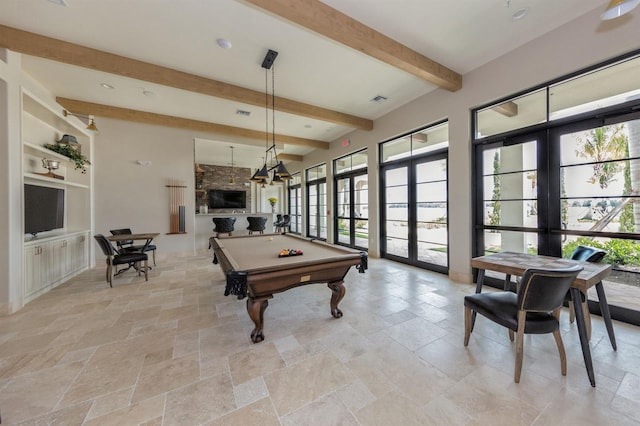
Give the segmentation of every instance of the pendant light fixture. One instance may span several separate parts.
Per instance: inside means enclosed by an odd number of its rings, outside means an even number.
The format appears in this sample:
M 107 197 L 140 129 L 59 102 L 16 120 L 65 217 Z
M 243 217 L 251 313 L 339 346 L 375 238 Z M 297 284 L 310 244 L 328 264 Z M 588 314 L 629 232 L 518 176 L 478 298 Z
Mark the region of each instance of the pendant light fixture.
M 617 18 L 628 13 L 640 4 L 640 0 L 611 0 L 604 12 L 602 13 L 601 18 L 603 20 L 609 20 Z
M 265 154 L 262 167 L 258 168 L 250 180 L 254 182 L 259 183 L 264 187 L 269 179 L 269 172 L 273 170 L 273 174 L 274 178 L 271 180 L 271 184 L 285 181 L 292 177 L 282 162 L 278 159 L 275 138 L 275 72 L 272 66 L 278 54 L 279 53 L 270 49 L 267 53 L 263 61 L 262 66 L 265 70 L 265 114 L 266 118 L 265 135 Z M 271 108 L 269 102 L 268 79 L 269 71 L 271 71 L 272 82 L 271 89 Z M 271 136 L 271 143 L 269 140 L 269 110 L 271 110 L 272 117 Z

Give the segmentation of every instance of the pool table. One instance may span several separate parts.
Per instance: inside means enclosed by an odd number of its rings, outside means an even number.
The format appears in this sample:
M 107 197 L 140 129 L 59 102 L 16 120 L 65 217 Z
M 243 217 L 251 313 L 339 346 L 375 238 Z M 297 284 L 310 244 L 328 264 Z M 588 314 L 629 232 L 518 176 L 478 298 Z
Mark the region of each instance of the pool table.
M 337 305 L 345 295 L 344 278 L 351 267 L 355 265 L 361 274 L 367 269 L 367 254 L 349 248 L 327 244 L 321 241 L 307 239 L 288 234 L 265 234 L 261 235 L 219 238 L 211 237 L 210 244 L 214 251 L 214 263 L 219 263 L 226 276 L 226 284 L 225 295 L 235 294 L 240 299 L 247 297 L 247 311 L 255 326 L 250 338 L 255 344 L 264 340 L 263 325 L 264 313 L 273 294 L 304 285 L 316 283 L 326 283 L 332 292 L 330 303 L 331 315 L 336 318 L 342 317 L 342 312 Z M 301 255 L 279 257 L 282 249 L 295 249 L 303 251 Z

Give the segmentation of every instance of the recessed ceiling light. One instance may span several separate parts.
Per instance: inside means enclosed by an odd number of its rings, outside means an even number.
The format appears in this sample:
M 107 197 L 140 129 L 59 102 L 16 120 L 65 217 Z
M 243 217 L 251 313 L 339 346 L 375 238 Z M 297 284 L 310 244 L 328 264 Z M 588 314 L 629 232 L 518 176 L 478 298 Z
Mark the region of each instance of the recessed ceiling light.
M 236 113 L 238 115 L 246 116 L 250 116 L 251 112 L 250 111 L 242 110 L 237 110 Z
M 216 41 L 216 42 L 221 48 L 225 49 L 229 49 L 232 47 L 232 43 L 229 41 L 223 38 L 218 38 Z
M 47 0 L 50 2 L 58 5 L 67 7 L 68 6 L 66 2 L 66 0 Z
M 514 20 L 515 21 L 520 20 L 527 16 L 529 9 L 527 6 L 516 11 L 512 16 L 512 20 Z
M 111 90 L 115 89 L 115 87 L 107 83 L 102 83 L 100 84 L 102 88 Z
M 387 100 L 387 98 L 383 96 L 379 95 L 378 95 L 371 99 L 371 102 L 380 103 L 381 103 Z
M 154 97 L 155 95 L 155 93 L 151 91 L 143 89 L 142 94 L 147 97 Z
M 312 128 L 312 125 L 308 124 L 304 125 L 305 128 Z

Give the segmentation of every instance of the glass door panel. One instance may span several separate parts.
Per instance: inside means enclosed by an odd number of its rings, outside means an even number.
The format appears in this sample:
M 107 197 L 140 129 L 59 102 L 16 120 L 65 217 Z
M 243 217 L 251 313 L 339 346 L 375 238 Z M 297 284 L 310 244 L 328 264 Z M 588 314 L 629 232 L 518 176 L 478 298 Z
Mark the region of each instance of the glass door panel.
M 384 174 L 385 178 L 385 214 L 384 231 L 386 238 L 386 253 L 406 259 L 409 259 L 409 194 L 408 179 L 409 167 L 401 167 L 396 169 L 386 170 Z
M 447 159 L 439 159 L 425 162 L 416 165 L 415 191 L 416 195 L 416 217 L 417 261 L 424 262 L 448 268 L 448 212 L 447 189 Z
M 560 192 L 561 230 L 572 231 L 562 236 L 562 255 L 567 258 L 579 244 L 603 249 L 608 253 L 603 261 L 613 265 L 613 273 L 604 281 L 609 305 L 640 312 L 640 244 L 637 239 L 640 228 L 640 143 L 640 120 L 631 120 L 605 126 L 566 131 L 560 129 L 556 138 L 560 145 Z M 595 288 L 589 291 L 589 300 L 598 300 Z M 599 237 L 593 233 L 606 233 Z

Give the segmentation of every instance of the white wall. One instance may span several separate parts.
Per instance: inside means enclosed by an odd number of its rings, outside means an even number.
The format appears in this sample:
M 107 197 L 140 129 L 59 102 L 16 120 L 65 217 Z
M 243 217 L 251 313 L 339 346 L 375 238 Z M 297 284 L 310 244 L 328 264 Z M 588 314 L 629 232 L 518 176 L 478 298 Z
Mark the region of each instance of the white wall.
M 95 233 L 109 235 L 112 228 L 131 228 L 135 233 L 156 232 L 161 234 L 153 241 L 158 247 L 156 255 L 160 257 L 169 253 L 185 253 L 194 251 L 194 216 L 195 210 L 194 187 L 194 175 L 193 132 L 184 130 L 108 119 L 99 116 L 96 120 L 99 130 L 94 142 L 95 210 Z M 184 198 L 186 209 L 186 234 L 166 235 L 169 231 L 169 191 L 166 186 L 171 179 L 181 181 L 185 183 Z M 137 160 L 150 161 L 151 165 L 143 166 L 137 164 Z M 102 253 L 96 252 L 96 259 L 103 257 Z
M 410 103 L 375 121 L 373 131 L 356 131 L 333 142 L 330 151 L 317 151 L 306 157 L 301 169 L 323 162 L 330 164 L 332 160 L 365 147 L 369 149 L 369 160 L 377 158 L 377 145 L 382 141 L 443 119 L 449 119 L 449 227 L 450 249 L 450 278 L 462 282 L 471 282 L 471 269 L 469 264 L 471 255 L 471 197 L 472 193 L 471 164 L 470 109 L 597 63 L 640 48 L 640 12 L 636 11 L 627 16 L 612 22 L 600 22 L 599 10 L 594 10 L 572 22 L 525 45 L 463 76 L 463 89 L 453 93 L 443 90 L 436 90 Z M 379 221 L 377 216 L 370 215 L 370 234 L 372 239 L 378 240 Z M 376 212 L 378 203 L 378 195 L 371 184 L 369 194 L 370 212 Z M 379 177 L 376 163 L 369 161 L 369 182 L 377 184 Z M 347 137 L 352 141 L 347 148 L 342 147 L 341 141 Z M 378 246 L 370 246 L 370 255 L 378 255 Z

